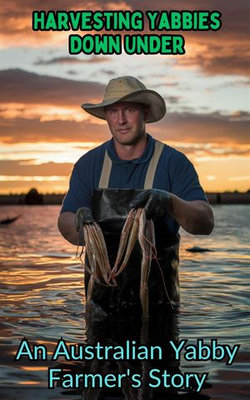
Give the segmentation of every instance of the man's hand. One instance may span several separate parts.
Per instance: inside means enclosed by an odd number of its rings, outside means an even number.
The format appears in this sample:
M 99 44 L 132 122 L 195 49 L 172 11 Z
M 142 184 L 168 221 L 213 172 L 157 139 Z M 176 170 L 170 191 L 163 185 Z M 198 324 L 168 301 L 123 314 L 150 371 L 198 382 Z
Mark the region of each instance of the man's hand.
M 81 231 L 84 225 L 93 223 L 94 219 L 93 218 L 92 213 L 90 209 L 86 207 L 82 207 L 78 209 L 75 216 L 75 225 L 77 232 Z
M 154 189 L 150 189 L 142 192 L 133 200 L 131 202 L 129 206 L 130 208 L 134 208 L 145 207 L 146 215 L 148 219 L 155 219 L 161 217 L 166 214 L 171 206 L 171 195 L 168 191 Z
M 163 190 L 152 189 L 141 192 L 130 204 L 130 208 L 145 207 L 146 215 L 148 219 L 153 219 L 161 217 L 167 213 L 172 216 L 183 229 L 192 234 L 210 234 L 214 226 L 213 213 L 209 204 L 203 200 L 186 201 L 173 194 Z

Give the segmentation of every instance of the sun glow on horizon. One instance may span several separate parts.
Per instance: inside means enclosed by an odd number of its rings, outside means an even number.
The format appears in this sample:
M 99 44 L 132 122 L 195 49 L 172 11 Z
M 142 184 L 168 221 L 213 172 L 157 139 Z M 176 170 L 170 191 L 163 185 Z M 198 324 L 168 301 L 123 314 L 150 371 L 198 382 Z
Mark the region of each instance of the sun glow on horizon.
M 68 190 L 69 177 L 74 163 L 84 154 L 91 149 L 101 144 L 101 142 L 83 142 L 55 143 L 39 142 L 37 143 L 19 143 L 11 145 L 7 144 L 3 144 L 2 149 L 2 175 L 0 178 L 0 193 L 7 194 L 10 192 L 20 193 L 27 192 L 30 188 L 35 186 L 41 192 L 54 192 L 63 193 Z M 197 171 L 204 190 L 209 192 L 238 191 L 244 192 L 250 189 L 250 176 L 245 172 L 250 169 L 250 164 L 248 155 L 249 151 L 249 146 L 245 145 L 240 145 L 225 147 L 220 146 L 214 143 L 191 143 L 175 142 L 171 141 L 170 145 L 184 152 L 194 164 Z M 7 164 L 3 170 L 4 163 Z

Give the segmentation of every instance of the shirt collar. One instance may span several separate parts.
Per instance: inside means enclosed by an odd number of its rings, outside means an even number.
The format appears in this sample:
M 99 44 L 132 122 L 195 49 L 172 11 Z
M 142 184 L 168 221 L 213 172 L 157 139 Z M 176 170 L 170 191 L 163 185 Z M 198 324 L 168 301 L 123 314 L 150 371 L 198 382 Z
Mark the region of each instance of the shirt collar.
M 108 142 L 107 147 L 107 151 L 109 156 L 114 163 L 123 165 L 128 164 L 142 164 L 148 162 L 149 160 L 152 156 L 154 149 L 155 144 L 155 140 L 151 135 L 147 134 L 147 144 L 145 149 L 141 157 L 130 160 L 121 160 L 117 154 L 114 143 L 113 138 L 109 141 Z

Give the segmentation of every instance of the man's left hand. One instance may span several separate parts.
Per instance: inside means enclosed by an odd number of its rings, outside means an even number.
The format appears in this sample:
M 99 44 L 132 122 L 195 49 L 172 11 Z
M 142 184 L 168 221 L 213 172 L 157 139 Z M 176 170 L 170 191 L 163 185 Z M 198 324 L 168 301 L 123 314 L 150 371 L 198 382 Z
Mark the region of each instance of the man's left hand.
M 133 200 L 132 200 L 130 204 L 130 208 L 134 208 L 145 207 L 146 215 L 148 219 L 155 219 L 161 217 L 166 214 L 171 206 L 171 195 L 168 191 L 154 189 L 150 189 L 142 192 Z
M 90 224 L 94 222 L 93 218 L 92 213 L 90 209 L 86 207 L 82 207 L 78 209 L 75 216 L 75 225 L 77 232 L 81 231 L 82 230 L 84 225 Z

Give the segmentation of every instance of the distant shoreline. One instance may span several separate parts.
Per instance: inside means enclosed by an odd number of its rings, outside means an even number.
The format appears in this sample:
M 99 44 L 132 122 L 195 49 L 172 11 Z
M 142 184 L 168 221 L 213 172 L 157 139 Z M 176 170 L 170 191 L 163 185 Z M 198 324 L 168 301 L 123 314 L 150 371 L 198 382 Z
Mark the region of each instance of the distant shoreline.
M 51 194 L 39 194 L 40 198 L 39 202 L 33 201 L 35 202 L 26 202 L 27 194 L 16 194 L 0 195 L 0 205 L 27 205 L 31 204 L 48 205 L 61 205 L 65 194 Z M 238 192 L 206 193 L 210 204 L 250 204 L 250 191 L 244 193 Z

